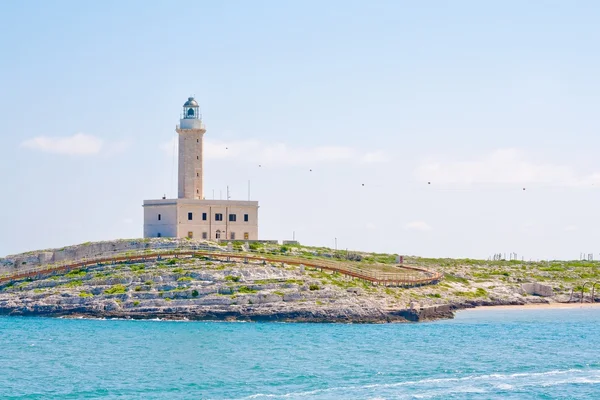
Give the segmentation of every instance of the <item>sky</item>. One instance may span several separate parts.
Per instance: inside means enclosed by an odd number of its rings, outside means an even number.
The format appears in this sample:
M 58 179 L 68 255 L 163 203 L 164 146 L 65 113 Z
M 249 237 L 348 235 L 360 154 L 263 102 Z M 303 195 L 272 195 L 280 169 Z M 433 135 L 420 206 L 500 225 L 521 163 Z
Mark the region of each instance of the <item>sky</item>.
M 436 257 L 488 258 L 496 253 L 516 253 L 519 259 L 578 259 L 583 252 L 600 259 L 600 164 L 599 160 L 600 52 L 600 3 L 593 1 L 336 1 L 156 1 L 25 1 L 0 3 L 0 138 L 1 198 L 0 255 L 100 240 L 143 236 L 142 200 L 176 196 L 175 128 L 187 97 L 197 97 L 207 129 L 205 137 L 205 197 L 225 198 L 228 186 L 232 199 L 248 199 L 259 200 L 259 235 L 261 239 L 298 240 L 303 244 L 347 249 Z

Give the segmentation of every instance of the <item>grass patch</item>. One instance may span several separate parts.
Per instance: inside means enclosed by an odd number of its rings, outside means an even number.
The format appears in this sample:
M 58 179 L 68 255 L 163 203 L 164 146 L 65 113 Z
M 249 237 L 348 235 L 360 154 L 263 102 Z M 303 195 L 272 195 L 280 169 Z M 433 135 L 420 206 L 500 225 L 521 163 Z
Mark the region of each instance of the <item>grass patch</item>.
M 469 281 L 467 279 L 457 276 L 449 274 L 444 274 L 444 279 L 449 282 L 453 282 L 462 283 L 466 285 L 469 285 Z
M 65 276 L 69 278 L 76 278 L 83 277 L 87 275 L 87 272 L 82 270 L 73 270 L 66 274 Z
M 79 297 L 84 298 L 89 298 L 95 296 L 92 293 L 84 291 L 82 291 L 79 293 Z
M 240 281 L 240 277 L 238 276 L 227 275 L 225 278 L 226 281 L 234 282 L 238 282 Z
M 241 286 L 237 289 L 238 293 L 247 294 L 257 293 L 257 291 L 248 287 L 249 286 Z
M 193 279 L 193 278 L 185 276 L 186 277 L 182 277 L 178 278 L 177 282 L 178 281 L 192 281 Z
M 131 271 L 135 272 L 144 271 L 145 269 L 145 265 L 143 264 L 135 264 L 130 267 Z
M 488 293 L 485 289 L 479 288 L 474 292 L 466 291 L 457 291 L 453 293 L 454 295 L 462 297 L 471 298 L 487 297 Z
M 125 286 L 121 284 L 117 284 L 108 289 L 103 292 L 106 294 L 122 294 L 126 293 L 127 290 Z
M 83 282 L 80 280 L 75 280 L 62 284 L 61 286 L 69 288 L 77 287 L 83 285 Z

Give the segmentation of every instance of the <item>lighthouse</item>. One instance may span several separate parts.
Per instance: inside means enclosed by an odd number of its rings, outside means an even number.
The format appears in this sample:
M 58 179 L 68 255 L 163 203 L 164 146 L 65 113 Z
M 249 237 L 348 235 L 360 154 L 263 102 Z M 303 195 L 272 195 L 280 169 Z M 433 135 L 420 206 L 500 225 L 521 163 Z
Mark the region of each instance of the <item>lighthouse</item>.
M 178 154 L 178 198 L 183 199 L 204 199 L 203 192 L 203 137 L 206 131 L 199 110 L 198 102 L 190 96 L 183 106 L 183 111 L 179 125 L 175 126 L 179 137 L 178 142 L 179 153 Z
M 178 183 L 177 198 L 166 198 L 143 201 L 144 218 L 144 237 L 172 237 L 218 241 L 225 240 L 258 240 L 258 201 L 225 199 L 227 200 L 205 199 L 203 186 L 204 170 L 203 162 L 204 150 L 203 141 L 206 130 L 197 100 L 190 96 L 184 104 L 179 123 L 175 129 L 178 135 Z

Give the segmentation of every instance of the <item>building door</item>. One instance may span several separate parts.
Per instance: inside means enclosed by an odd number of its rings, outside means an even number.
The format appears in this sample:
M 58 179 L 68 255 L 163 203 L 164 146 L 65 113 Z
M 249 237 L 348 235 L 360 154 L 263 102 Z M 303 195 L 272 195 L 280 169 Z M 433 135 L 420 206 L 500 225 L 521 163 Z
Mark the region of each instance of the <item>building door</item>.
M 249 234 L 250 233 L 246 232 L 244 234 L 244 239 L 247 240 L 249 239 Z
M 220 239 L 221 237 L 221 231 L 219 230 L 217 230 L 215 236 L 216 239 Z

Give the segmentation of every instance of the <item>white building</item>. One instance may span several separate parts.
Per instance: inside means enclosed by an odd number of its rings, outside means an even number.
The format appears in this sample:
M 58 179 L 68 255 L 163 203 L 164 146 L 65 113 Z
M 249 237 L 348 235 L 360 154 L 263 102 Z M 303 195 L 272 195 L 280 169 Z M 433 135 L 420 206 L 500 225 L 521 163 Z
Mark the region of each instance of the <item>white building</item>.
M 178 199 L 145 200 L 143 205 L 144 211 L 144 237 L 185 237 L 212 240 L 258 240 L 258 201 L 222 200 L 208 200 L 204 199 L 203 180 L 203 137 L 206 131 L 200 115 L 198 103 L 191 96 L 183 106 L 183 115 L 175 130 L 179 134 Z

